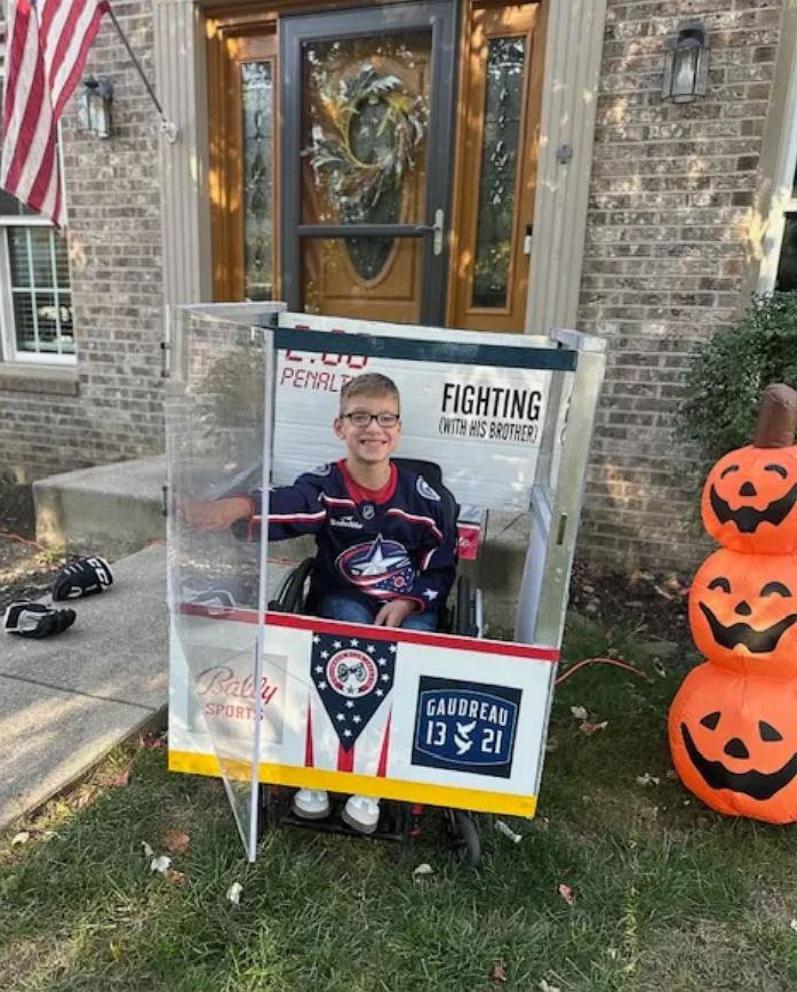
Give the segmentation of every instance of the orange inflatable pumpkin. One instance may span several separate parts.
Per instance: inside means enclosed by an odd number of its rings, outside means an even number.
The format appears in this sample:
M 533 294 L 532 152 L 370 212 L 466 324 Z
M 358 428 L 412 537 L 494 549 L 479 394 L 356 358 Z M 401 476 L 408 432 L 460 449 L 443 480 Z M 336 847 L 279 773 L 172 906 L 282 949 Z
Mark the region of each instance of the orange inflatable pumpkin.
M 740 676 L 707 662 L 690 671 L 671 705 L 668 728 L 670 747 L 675 768 L 684 785 L 714 810 L 728 815 L 745 816 L 774 823 L 788 823 L 797 820 L 797 680 L 756 676 Z
M 699 651 L 713 663 L 742 674 L 785 676 L 797 676 L 797 555 L 749 555 L 722 549 L 709 556 L 696 573 L 689 592 L 689 618 L 692 635 Z
M 797 446 L 793 443 L 797 426 L 797 394 L 788 386 L 777 384 L 767 388 L 762 397 L 756 434 L 753 444 L 733 451 L 721 458 L 710 471 L 704 487 L 701 502 L 702 519 L 708 534 L 728 549 L 750 554 L 785 554 L 797 551 Z

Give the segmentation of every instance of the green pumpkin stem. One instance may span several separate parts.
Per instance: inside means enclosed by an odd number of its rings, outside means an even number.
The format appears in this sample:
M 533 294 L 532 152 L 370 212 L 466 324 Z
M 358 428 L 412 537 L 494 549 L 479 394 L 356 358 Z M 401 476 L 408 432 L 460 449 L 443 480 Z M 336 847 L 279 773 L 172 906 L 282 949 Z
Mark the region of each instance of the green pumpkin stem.
M 778 383 L 769 385 L 762 394 L 753 446 L 759 448 L 780 448 L 794 445 L 797 428 L 797 392 L 786 384 Z

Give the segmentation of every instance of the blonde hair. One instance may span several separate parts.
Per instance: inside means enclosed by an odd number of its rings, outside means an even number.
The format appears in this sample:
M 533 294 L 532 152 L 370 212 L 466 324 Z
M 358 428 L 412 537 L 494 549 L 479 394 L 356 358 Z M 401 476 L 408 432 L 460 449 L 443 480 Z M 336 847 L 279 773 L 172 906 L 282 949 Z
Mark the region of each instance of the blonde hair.
M 379 373 L 365 373 L 351 379 L 345 383 L 341 390 L 340 399 L 340 408 L 342 413 L 346 403 L 359 397 L 371 397 L 388 395 L 395 398 L 397 405 L 400 409 L 400 396 L 398 388 L 392 379 Z

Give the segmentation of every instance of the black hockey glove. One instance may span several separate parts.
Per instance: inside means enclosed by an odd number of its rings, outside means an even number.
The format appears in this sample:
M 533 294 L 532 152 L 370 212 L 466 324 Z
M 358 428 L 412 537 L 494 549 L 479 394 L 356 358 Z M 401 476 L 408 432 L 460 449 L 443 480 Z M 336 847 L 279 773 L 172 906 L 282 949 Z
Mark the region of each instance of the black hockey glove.
M 103 558 L 92 556 L 73 561 L 66 565 L 56 577 L 52 589 L 52 600 L 57 601 L 71 600 L 76 598 L 103 592 L 112 584 L 113 580 L 108 562 Z
M 63 632 L 75 622 L 76 612 L 70 609 L 57 610 L 39 603 L 28 601 L 21 601 L 10 604 L 3 617 L 2 628 L 6 633 L 32 638 L 41 638 Z
M 228 590 L 217 588 L 212 588 L 203 591 L 195 595 L 190 601 L 191 604 L 201 605 L 210 608 L 231 609 L 235 608 L 236 604 L 232 595 Z

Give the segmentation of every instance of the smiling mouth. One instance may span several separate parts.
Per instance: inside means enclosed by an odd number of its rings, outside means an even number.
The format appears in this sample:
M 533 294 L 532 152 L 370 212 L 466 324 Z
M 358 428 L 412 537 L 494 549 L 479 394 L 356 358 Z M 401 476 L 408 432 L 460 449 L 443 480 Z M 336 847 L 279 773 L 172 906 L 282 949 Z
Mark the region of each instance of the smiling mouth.
M 710 502 L 714 513 L 720 524 L 730 521 L 736 525 L 740 533 L 751 534 L 756 531 L 760 523 L 765 522 L 778 526 L 785 518 L 797 501 L 797 485 L 793 486 L 787 494 L 779 499 L 771 502 L 762 511 L 750 506 L 743 506 L 734 511 L 727 502 L 720 497 L 712 484 L 710 491 Z
M 768 653 L 774 650 L 783 634 L 797 621 L 797 614 L 789 615 L 774 625 L 761 631 L 756 630 L 745 623 L 739 622 L 727 627 L 721 624 L 711 610 L 703 603 L 698 604 L 710 627 L 715 641 L 721 646 L 731 650 L 739 644 L 743 645 L 749 651 L 754 654 Z
M 694 766 L 711 789 L 726 789 L 746 795 L 757 800 L 767 800 L 789 784 L 797 774 L 797 754 L 793 755 L 789 761 L 778 770 L 768 774 L 757 771 L 753 769 L 743 773 L 732 772 L 720 762 L 707 759 L 700 753 L 693 740 L 686 725 L 681 722 L 681 731 L 685 747 Z

